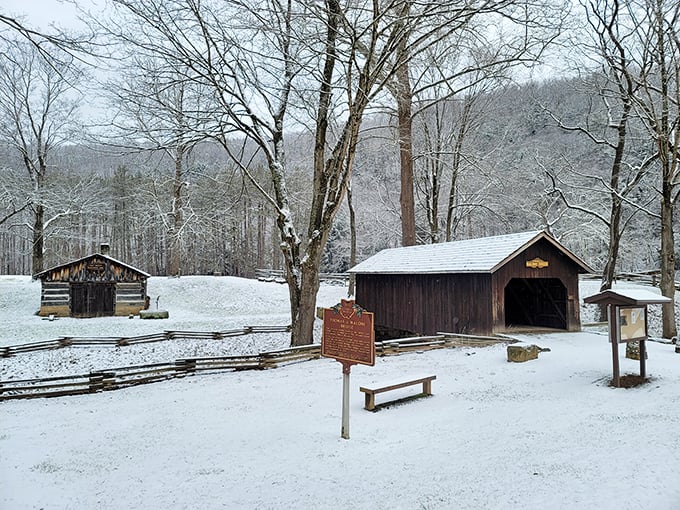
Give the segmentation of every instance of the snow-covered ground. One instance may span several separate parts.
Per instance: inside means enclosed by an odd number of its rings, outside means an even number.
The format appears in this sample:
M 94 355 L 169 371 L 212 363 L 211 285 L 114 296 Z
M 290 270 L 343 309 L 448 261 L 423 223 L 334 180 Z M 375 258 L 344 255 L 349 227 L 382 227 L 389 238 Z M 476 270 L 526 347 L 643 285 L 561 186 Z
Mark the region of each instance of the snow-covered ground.
M 139 318 L 115 317 L 85 319 L 61 318 L 51 321 L 35 315 L 40 306 L 40 282 L 33 281 L 27 276 L 0 276 L 0 346 L 54 340 L 60 337 L 114 337 L 143 335 L 168 331 L 187 331 L 216 332 L 242 329 L 246 326 L 287 326 L 290 322 L 288 290 L 285 285 L 231 277 L 214 277 L 150 278 L 148 286 L 152 310 L 157 308 L 169 311 L 169 320 L 143 320 Z M 0 358 L 0 380 L 79 374 L 102 368 L 161 362 L 171 362 L 181 357 L 218 356 L 237 354 L 254 354 L 288 347 L 290 339 L 288 334 L 258 334 L 232 337 L 221 340 L 181 340 L 121 347 L 83 348 L 78 347 L 30 353 L 7 359 Z M 318 298 L 318 306 L 331 307 L 346 295 L 346 287 L 330 284 L 322 284 Z M 320 321 L 316 329 L 320 337 Z
M 680 357 L 671 345 L 648 341 L 647 369 L 652 383 L 632 389 L 611 389 L 611 351 L 605 335 L 583 332 L 527 335 L 522 339 L 552 349 L 526 364 L 507 363 L 505 346 L 449 349 L 378 358 L 374 367 L 354 366 L 351 377 L 350 440 L 340 439 L 342 379 L 341 364 L 327 359 L 292 364 L 271 370 L 204 375 L 91 395 L 0 403 L 0 509 L 287 509 L 642 509 L 677 510 L 680 506 L 680 390 Z M 287 290 L 283 285 L 230 278 L 194 277 L 150 279 L 150 296 L 171 313 L 165 321 L 118 318 L 44 321 L 32 314 L 38 309 L 40 285 L 24 277 L 0 277 L 0 346 L 68 336 L 128 336 L 167 330 L 219 331 L 253 325 L 288 323 Z M 359 386 L 424 373 L 437 374 L 432 396 L 372 413 L 365 411 Z M 90 361 L 81 360 L 90 349 L 66 349 L 0 360 L 0 366 L 38 375 L 48 364 L 40 360 L 53 355 L 77 361 L 56 363 L 56 372 L 89 363 L 119 366 L 145 357 L 126 348 L 105 348 Z M 245 336 L 221 348 L 224 355 L 231 349 L 264 350 L 287 343 L 287 335 Z M 207 346 L 160 344 L 142 345 L 166 362 L 182 355 L 184 347 L 200 353 Z M 346 295 L 343 287 L 323 285 L 318 305 L 330 306 Z M 637 373 L 639 363 L 626 359 L 621 346 L 622 373 Z M 389 398 L 408 395 L 413 388 L 394 393 Z
M 187 276 L 179 278 L 153 277 L 149 279 L 147 291 L 151 299 L 151 311 L 157 308 L 169 311 L 170 317 L 164 320 L 144 320 L 119 317 L 88 319 L 60 318 L 51 322 L 35 315 L 40 306 L 40 282 L 31 280 L 29 276 L 0 276 L 0 318 L 2 325 L 0 332 L 0 346 L 57 338 L 61 336 L 126 336 L 141 335 L 168 330 L 218 331 L 242 328 L 247 325 L 287 325 L 290 321 L 287 286 L 275 283 L 267 283 L 242 278 Z M 346 287 L 323 283 L 318 298 L 318 306 L 333 306 L 340 297 L 346 297 Z

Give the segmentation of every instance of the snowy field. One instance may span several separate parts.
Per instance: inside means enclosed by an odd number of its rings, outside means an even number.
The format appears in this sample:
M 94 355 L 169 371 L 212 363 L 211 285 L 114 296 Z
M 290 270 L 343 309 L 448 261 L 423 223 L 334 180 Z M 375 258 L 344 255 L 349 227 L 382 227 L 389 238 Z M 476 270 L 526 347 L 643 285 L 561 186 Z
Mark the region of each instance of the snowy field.
M 584 332 L 528 335 L 522 338 L 552 350 L 523 365 L 507 363 L 504 345 L 487 348 L 459 348 L 378 358 L 374 367 L 357 366 L 352 369 L 350 440 L 340 439 L 342 378 L 340 363 L 325 359 L 294 364 L 267 371 L 203 375 L 92 395 L 0 403 L 0 509 L 410 509 L 529 509 L 676 510 L 680 508 L 680 357 L 669 344 L 648 341 L 650 383 L 633 389 L 611 389 L 611 351 L 605 335 Z M 45 321 L 33 314 L 39 306 L 40 285 L 25 277 L 0 277 L 0 346 L 66 336 L 130 336 L 166 330 L 220 331 L 249 325 L 288 324 L 286 286 L 232 278 L 194 277 L 150 279 L 149 295 L 171 314 L 163 321 L 118 318 Z M 217 347 L 184 342 L 180 345 L 162 344 L 96 350 L 77 348 L 0 360 L 0 379 L 16 377 L 12 374 L 77 373 L 83 367 L 104 368 L 157 359 L 166 361 Z M 358 386 L 428 373 L 437 374 L 432 396 L 372 413 L 365 411 Z M 287 346 L 286 334 L 237 337 L 219 345 L 220 354 L 256 351 Z M 345 296 L 345 288 L 329 285 L 321 288 L 319 306 L 331 306 Z M 626 359 L 621 346 L 622 373 L 637 373 L 639 363 Z M 412 388 L 389 396 L 405 396 Z
M 169 320 L 143 320 L 139 318 L 115 317 L 85 319 L 61 318 L 51 321 L 35 315 L 40 306 L 40 281 L 31 281 L 29 276 L 0 276 L 0 346 L 23 344 L 28 342 L 53 340 L 63 336 L 74 337 L 98 337 L 135 336 L 172 331 L 188 331 L 215 332 L 241 329 L 247 326 L 287 326 L 290 322 L 288 290 L 285 285 L 231 277 L 214 277 L 150 278 L 147 291 L 151 299 L 151 309 L 163 309 L 169 311 Z M 0 380 L 79 374 L 102 368 L 171 361 L 184 357 L 254 354 L 288 347 L 290 340 L 289 334 L 258 334 L 233 337 L 218 341 L 210 340 L 179 340 L 122 347 L 84 348 L 71 348 L 31 353 L 9 359 L 0 359 Z M 318 306 L 330 307 L 346 296 L 346 287 L 324 283 L 319 291 Z M 316 342 L 320 341 L 321 325 L 319 320 Z

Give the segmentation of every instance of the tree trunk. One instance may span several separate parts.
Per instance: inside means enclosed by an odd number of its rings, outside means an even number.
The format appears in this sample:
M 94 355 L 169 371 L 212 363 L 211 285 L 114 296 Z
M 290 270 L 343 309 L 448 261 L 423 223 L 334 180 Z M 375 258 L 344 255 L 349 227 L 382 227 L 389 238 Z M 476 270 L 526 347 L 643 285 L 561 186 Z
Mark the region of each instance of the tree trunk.
M 430 243 L 435 244 L 440 241 L 439 220 L 439 198 L 441 185 L 440 178 L 442 171 L 441 156 L 441 148 L 439 140 L 434 148 L 433 146 L 433 154 L 437 155 L 436 157 L 427 159 L 424 165 L 428 168 L 426 178 L 430 181 L 426 187 L 426 196 L 425 201 L 428 220 Z
M 662 195 L 661 214 L 661 269 L 660 288 L 662 295 L 671 299 L 671 303 L 662 305 L 662 336 L 665 338 L 672 338 L 677 336 L 677 329 L 675 321 L 675 259 L 673 225 L 673 206 L 671 196 L 671 182 L 664 182 Z
M 469 98 L 466 98 L 460 119 L 460 123 L 455 143 L 453 157 L 451 183 L 449 193 L 446 222 L 446 242 L 453 241 L 453 234 L 454 216 L 457 203 L 458 189 L 458 179 L 461 167 L 462 153 L 464 140 L 468 130 L 468 123 L 471 112 L 473 100 Z
M 603 270 L 600 288 L 600 292 L 611 289 L 615 279 L 616 263 L 618 257 L 619 247 L 619 237 L 615 232 L 611 231 L 608 245 L 607 258 L 604 269 Z
M 416 244 L 416 232 L 413 163 L 412 124 L 412 93 L 409 74 L 407 42 L 405 38 L 399 46 L 397 58 L 400 63 L 395 75 L 397 81 L 396 94 L 401 177 L 400 206 L 401 211 L 402 241 L 402 246 L 411 246 Z
M 44 208 L 42 204 L 36 204 L 34 211 L 34 219 L 32 233 L 32 274 L 36 274 L 44 270 Z
M 288 249 L 284 253 L 288 267 L 287 275 L 289 290 L 291 313 L 291 346 L 299 346 L 313 344 L 314 323 L 316 316 L 316 299 L 319 288 L 319 269 L 323 250 L 330 228 L 325 233 L 321 231 L 319 236 L 310 239 L 303 262 L 294 254 L 299 253 L 299 244 Z M 291 238 L 287 241 L 296 239 Z M 289 257 L 292 253 L 293 257 Z
M 168 243 L 167 272 L 168 276 L 179 276 L 181 269 L 181 234 L 183 218 L 182 210 L 183 206 L 183 202 L 182 189 L 184 185 L 183 176 L 183 159 L 184 149 L 179 147 L 175 156 L 175 170 L 173 182 L 173 194 L 172 198 L 171 223 L 168 230 Z
M 661 245 L 660 249 L 661 267 L 660 289 L 663 295 L 671 299 L 670 303 L 662 305 L 662 337 L 667 338 L 677 337 L 677 329 L 675 321 L 675 261 L 673 220 L 674 200 L 673 195 L 677 180 L 677 174 L 674 168 L 677 164 L 677 139 L 673 141 L 678 119 L 677 113 L 671 116 L 671 98 L 677 101 L 678 91 L 677 77 L 680 67 L 676 59 L 673 65 L 674 54 L 667 55 L 666 24 L 664 13 L 664 1 L 658 0 L 650 5 L 655 27 L 655 58 L 660 80 L 653 85 L 660 88 L 660 118 L 653 124 L 656 128 L 656 138 L 659 150 L 659 157 L 662 169 L 661 218 Z M 671 83 L 675 83 L 675 93 L 671 92 Z M 677 102 L 674 108 L 677 112 Z M 673 30 L 672 34 L 677 36 Z
M 610 215 L 609 232 L 609 239 L 606 263 L 603 271 L 600 292 L 611 289 L 615 279 L 617 263 L 621 237 L 620 226 L 622 214 L 622 203 L 620 198 L 614 193 L 612 193 L 612 203 Z M 600 321 L 604 321 L 608 320 L 606 306 L 600 307 Z M 614 172 L 616 177 L 611 182 L 617 182 L 618 178 L 618 172 Z
M 266 244 L 265 240 L 266 224 L 266 218 L 263 206 L 260 202 L 257 207 L 257 243 L 256 264 L 256 268 L 261 268 L 265 267 L 265 248 Z
M 352 199 L 351 182 L 347 190 L 347 202 L 349 211 L 350 233 L 350 249 L 349 264 L 350 268 L 356 265 L 357 237 L 356 228 L 356 216 Z M 349 276 L 348 289 L 348 297 L 355 296 L 355 288 L 356 276 L 352 272 Z
M 313 344 L 314 323 L 316 318 L 316 299 L 319 288 L 319 262 L 314 263 L 304 264 L 301 269 L 301 285 L 298 297 L 297 312 L 292 321 L 292 327 L 291 346 L 299 346 Z

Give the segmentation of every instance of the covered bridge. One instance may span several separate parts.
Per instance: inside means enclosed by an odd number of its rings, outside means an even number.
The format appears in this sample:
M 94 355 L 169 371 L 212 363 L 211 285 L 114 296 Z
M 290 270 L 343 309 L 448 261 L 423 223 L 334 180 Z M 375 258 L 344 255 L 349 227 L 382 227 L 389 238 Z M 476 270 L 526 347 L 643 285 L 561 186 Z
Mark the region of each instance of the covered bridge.
M 86 257 L 51 268 L 35 275 L 34 278 L 41 280 L 41 304 L 38 314 L 42 316 L 64 316 L 82 317 L 123 316 L 139 313 L 145 306 L 148 274 L 101 253 L 96 253 Z
M 383 250 L 349 270 L 356 275 L 356 303 L 375 313 L 376 335 L 381 338 L 408 335 L 432 335 L 438 332 L 464 333 L 486 335 L 507 331 L 517 327 L 554 328 L 572 331 L 580 330 L 579 273 L 593 272 L 588 265 L 567 249 L 545 231 L 534 231 L 491 237 Z

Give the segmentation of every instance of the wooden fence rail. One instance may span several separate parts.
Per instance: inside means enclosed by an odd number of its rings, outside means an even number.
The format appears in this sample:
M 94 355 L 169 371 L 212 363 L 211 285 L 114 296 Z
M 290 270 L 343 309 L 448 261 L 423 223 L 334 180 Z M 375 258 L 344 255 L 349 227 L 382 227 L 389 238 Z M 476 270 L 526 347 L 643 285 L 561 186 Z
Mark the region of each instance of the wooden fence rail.
M 115 347 L 158 342 L 170 340 L 187 340 L 191 339 L 206 340 L 220 340 L 236 336 L 257 333 L 266 333 L 289 332 L 291 326 L 245 326 L 245 328 L 225 331 L 209 332 L 185 331 L 166 331 L 158 333 L 129 337 L 62 337 L 52 340 L 0 347 L 0 357 L 9 357 L 24 353 L 78 346 Z
M 320 345 L 314 344 L 249 355 L 180 358 L 174 361 L 95 370 L 86 374 L 17 380 L 0 381 L 0 401 L 85 394 L 95 393 L 203 373 L 211 373 L 223 371 L 258 370 L 275 368 L 283 364 L 320 358 Z M 444 333 L 433 336 L 406 338 L 376 342 L 376 355 L 385 356 L 417 351 L 455 347 L 461 345 L 470 345 L 483 346 L 500 343 L 513 342 L 511 338 L 481 337 Z M 109 337 L 109 341 L 121 341 Z M 265 327 L 267 332 L 271 331 L 270 327 Z M 252 328 L 255 333 L 258 328 Z
M 255 269 L 255 275 L 258 280 L 263 281 L 273 281 L 281 283 L 285 283 L 285 277 L 284 270 L 280 270 L 260 268 L 261 269 Z M 321 281 L 336 281 L 346 283 L 349 278 L 349 273 L 345 272 L 337 273 L 327 273 L 323 272 L 318 274 Z
M 660 285 L 660 281 L 661 269 L 656 269 L 654 270 L 640 271 L 636 273 L 628 272 L 617 273 L 614 278 L 615 281 L 630 281 L 646 285 L 649 285 L 657 287 Z M 601 280 L 602 276 L 601 274 L 593 273 L 594 274 L 581 275 L 581 279 L 597 280 Z M 680 281 L 675 280 L 675 286 L 676 290 L 680 290 Z
M 86 374 L 30 379 L 0 381 L 0 401 L 7 400 L 75 395 L 112 390 L 200 373 L 223 371 L 232 371 L 274 368 L 279 364 L 318 358 L 320 354 L 320 345 L 313 345 L 300 348 L 263 353 L 256 355 L 184 358 L 173 361 L 96 370 Z

